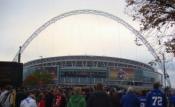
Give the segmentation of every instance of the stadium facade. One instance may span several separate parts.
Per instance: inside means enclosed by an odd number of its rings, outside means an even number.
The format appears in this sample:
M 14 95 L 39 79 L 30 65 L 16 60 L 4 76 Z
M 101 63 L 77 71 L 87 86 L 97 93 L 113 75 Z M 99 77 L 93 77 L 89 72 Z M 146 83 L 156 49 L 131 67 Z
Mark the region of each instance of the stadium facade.
M 153 82 L 162 81 L 162 76 L 160 73 L 156 72 L 156 70 L 147 64 L 142 63 L 140 62 L 127 59 L 117 58 L 113 57 L 95 56 L 59 56 L 61 57 L 56 57 L 44 58 L 36 60 L 31 61 L 24 64 L 23 76 L 23 80 L 24 79 L 32 73 L 35 72 L 41 71 L 45 72 L 49 72 L 52 76 L 53 81 L 55 84 L 72 85 L 93 85 L 97 83 L 102 83 L 108 85 L 129 85 L 144 86 L 148 86 L 152 85 Z

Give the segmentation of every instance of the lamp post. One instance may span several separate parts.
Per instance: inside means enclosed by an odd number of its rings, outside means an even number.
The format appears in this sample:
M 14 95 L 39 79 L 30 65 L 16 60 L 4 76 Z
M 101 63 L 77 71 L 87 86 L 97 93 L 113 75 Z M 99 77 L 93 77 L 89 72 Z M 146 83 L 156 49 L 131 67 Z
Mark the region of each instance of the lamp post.
M 162 63 L 163 69 L 164 81 L 164 85 L 166 89 L 166 78 L 167 80 L 166 76 L 166 72 L 165 59 L 165 55 L 166 54 L 162 53 Z
M 43 60 L 42 62 L 43 56 L 39 56 L 41 61 L 41 67 L 39 71 L 39 85 L 41 85 L 41 70 L 43 70 Z
M 171 87 L 171 85 L 168 74 L 166 70 L 166 63 L 165 52 L 167 52 L 167 47 L 161 48 L 162 51 L 159 51 L 160 54 L 162 58 L 162 60 L 160 60 L 160 62 L 163 72 L 163 81 L 164 79 L 163 83 L 164 81 L 164 85 L 165 89 L 167 86 Z M 167 45 L 165 41 L 162 40 L 165 39 L 169 39 L 167 37 L 169 36 L 166 35 L 164 36 L 158 36 L 158 39 L 159 45 L 164 46 L 166 46 Z M 163 41 L 164 44 L 162 44 Z
M 43 68 L 43 63 L 42 59 L 43 61 L 43 56 L 38 56 L 40 57 L 41 65 L 41 71 Z

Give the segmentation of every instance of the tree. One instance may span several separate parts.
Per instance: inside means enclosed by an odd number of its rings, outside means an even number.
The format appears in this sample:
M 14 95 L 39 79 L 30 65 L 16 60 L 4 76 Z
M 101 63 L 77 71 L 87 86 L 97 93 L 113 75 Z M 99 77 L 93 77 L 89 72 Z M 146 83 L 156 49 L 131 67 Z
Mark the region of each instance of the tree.
M 32 75 L 28 76 L 23 82 L 24 85 L 32 85 L 30 86 L 37 85 L 39 81 L 39 80 L 36 76 Z
M 51 83 L 52 80 L 51 75 L 50 73 L 43 71 L 36 71 L 34 72 L 29 76 L 25 79 L 23 83 L 25 84 L 23 85 L 38 85 L 47 84 Z
M 168 23 L 170 23 L 170 26 L 173 26 L 175 23 L 175 0 L 127 0 L 127 6 L 131 6 L 134 12 L 132 15 L 135 21 L 135 19 L 136 19 L 140 20 L 142 25 L 141 30 L 147 30 L 151 28 L 156 28 L 161 29 L 159 28 L 163 26 L 161 25 L 164 25 Z
M 165 42 L 166 47 L 167 45 L 166 51 L 169 53 L 174 53 L 174 57 L 175 55 L 175 38 L 172 39 L 172 40 Z
M 175 0 L 127 0 L 127 8 L 132 8 L 128 10 L 132 10 L 132 11 L 127 13 L 133 17 L 133 20 L 139 20 L 141 23 L 140 29 L 141 31 L 145 31 L 150 29 L 154 29 L 161 30 L 163 26 L 167 29 L 170 28 L 174 28 L 175 26 Z M 175 38 L 172 38 L 172 40 L 165 42 L 165 46 L 167 47 L 167 52 L 175 54 Z

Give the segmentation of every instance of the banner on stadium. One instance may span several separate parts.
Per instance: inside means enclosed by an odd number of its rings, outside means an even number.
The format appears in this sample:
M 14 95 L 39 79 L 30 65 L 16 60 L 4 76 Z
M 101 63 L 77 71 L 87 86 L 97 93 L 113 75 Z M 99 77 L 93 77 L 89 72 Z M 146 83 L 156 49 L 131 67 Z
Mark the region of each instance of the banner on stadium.
M 125 68 L 110 68 L 109 73 L 109 79 L 112 80 L 133 80 L 135 75 L 134 70 L 135 69 Z

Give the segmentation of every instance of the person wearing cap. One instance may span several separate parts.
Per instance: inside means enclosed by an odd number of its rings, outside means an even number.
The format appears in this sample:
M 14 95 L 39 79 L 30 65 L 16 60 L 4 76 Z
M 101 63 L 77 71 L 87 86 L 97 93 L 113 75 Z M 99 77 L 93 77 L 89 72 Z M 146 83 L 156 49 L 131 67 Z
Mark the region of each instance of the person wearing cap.
M 147 99 L 146 103 L 146 107 L 167 107 L 165 94 L 158 88 L 160 88 L 160 84 L 161 83 L 157 82 L 153 84 L 153 90 L 150 91 L 147 95 L 146 99 Z
M 30 91 L 28 97 L 21 101 L 20 106 L 21 107 L 37 107 L 36 101 L 35 98 L 34 92 L 31 91 L 31 93 Z
M 135 94 L 134 91 L 133 87 L 129 87 L 127 91 L 126 95 L 123 95 L 121 101 L 122 106 L 125 107 L 140 107 L 140 103 L 139 100 Z

